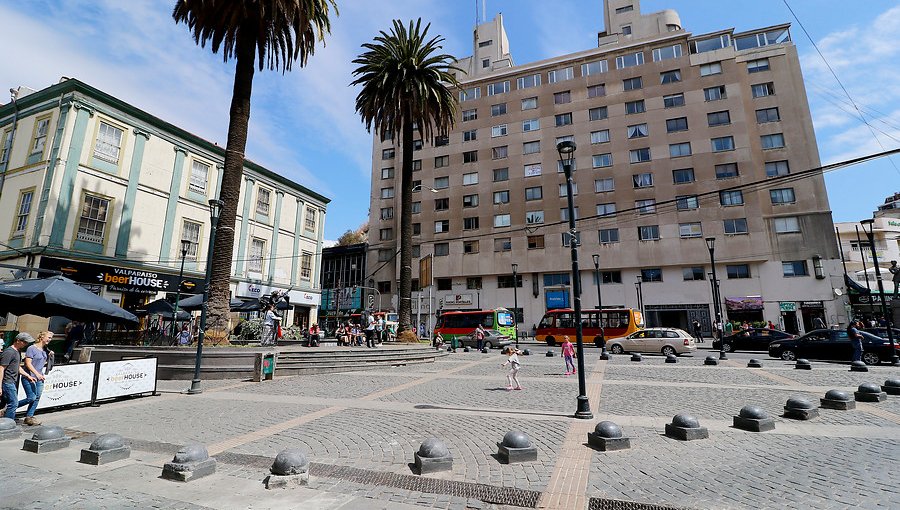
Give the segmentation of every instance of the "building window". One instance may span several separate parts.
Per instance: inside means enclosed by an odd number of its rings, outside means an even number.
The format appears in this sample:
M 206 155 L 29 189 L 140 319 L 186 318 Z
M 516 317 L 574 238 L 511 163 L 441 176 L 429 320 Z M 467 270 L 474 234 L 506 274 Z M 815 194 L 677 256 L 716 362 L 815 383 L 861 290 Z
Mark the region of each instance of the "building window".
M 790 41 L 790 32 L 785 28 L 765 32 L 757 33 L 735 39 L 735 46 L 738 51 L 774 44 L 781 44 Z
M 434 233 L 444 233 L 449 232 L 449 220 L 439 220 L 434 222 Z
M 377 291 L 383 294 L 387 294 L 391 292 L 391 281 L 380 281 L 378 282 L 377 283 Z
M 634 77 L 623 80 L 623 91 L 629 91 L 642 89 L 642 77 Z
M 679 82 L 681 81 L 681 70 L 673 70 L 660 73 L 661 84 L 667 84 Z
M 420 236 L 421 234 L 421 223 L 416 222 L 412 224 L 412 235 L 415 236 Z
M 434 211 L 442 211 L 449 210 L 449 198 L 439 198 L 434 200 Z
M 533 97 L 529 98 L 521 99 L 521 108 L 524 112 L 524 110 L 536 109 L 538 105 L 537 97 Z
M 781 120 L 779 110 L 777 107 L 756 110 L 756 115 L 757 123 L 761 124 L 763 123 L 776 122 Z
M 729 110 L 716 112 L 707 113 L 708 125 L 709 127 L 713 127 L 723 125 L 727 125 L 731 123 Z
M 394 148 L 391 148 L 387 149 L 383 149 L 382 152 L 382 160 L 394 159 L 395 157 L 395 150 Z
M 103 244 L 108 216 L 110 201 L 107 199 L 92 195 L 85 195 L 84 201 L 78 227 L 77 238 L 80 241 L 99 244 Z
M 695 181 L 694 168 L 687 168 L 685 169 L 678 169 L 672 171 L 673 175 L 673 184 L 683 184 L 693 182 Z
M 270 203 L 271 193 L 268 189 L 260 187 L 258 190 L 257 194 L 256 213 L 264 216 L 268 216 L 270 207 Z
M 528 235 L 527 238 L 527 249 L 544 249 L 545 245 L 544 236 L 542 235 Z M 521 276 L 518 277 L 521 278 Z
M 423 140 L 419 139 L 413 141 L 413 150 L 416 151 L 422 150 L 423 146 Z
M 460 97 L 459 101 L 462 102 L 479 99 L 481 96 L 479 87 L 475 87 L 466 89 L 460 91 Z
M 703 39 L 690 41 L 690 49 L 692 53 L 701 53 L 713 51 L 731 46 L 731 39 L 729 34 L 723 34 Z
M 497 137 L 506 136 L 508 133 L 508 129 L 507 124 L 501 124 L 492 127 L 491 134 L 492 138 Z
M 682 57 L 682 48 L 681 44 L 676 44 L 676 45 L 653 49 L 653 60 L 656 62 Z
M 380 216 L 381 220 L 388 220 L 393 219 L 394 214 L 392 213 L 394 212 L 393 207 L 387 207 L 385 208 L 381 208 L 380 211 Z
M 531 177 L 538 176 L 542 174 L 542 165 L 539 163 L 524 165 L 524 177 Z
M 381 171 L 381 179 L 390 179 L 394 178 L 394 168 L 392 167 L 388 167 L 386 168 L 382 168 Z M 437 163 L 437 158 L 435 158 Z
M 467 173 L 463 174 L 462 178 L 463 185 L 473 185 L 479 182 L 477 171 L 472 173 Z
M 597 61 L 590 62 L 581 65 L 581 73 L 583 77 L 604 73 L 608 71 L 608 66 L 606 60 L 599 60 Z
M 701 223 L 697 222 L 693 222 L 689 223 L 679 223 L 679 236 L 682 238 L 698 238 L 703 236 L 702 232 Z
M 797 217 L 783 217 L 781 218 L 775 218 L 773 221 L 776 234 L 777 233 L 796 233 L 801 231 L 799 221 Z
M 475 151 L 469 151 L 463 152 L 463 162 L 466 163 L 473 163 L 478 161 L 478 155 L 477 150 L 473 150 Z
M 38 155 L 43 154 L 47 139 L 50 120 L 49 116 L 36 121 L 34 129 L 34 134 L 29 155 Z
M 596 209 L 598 216 L 616 216 L 616 208 L 615 203 L 604 203 L 602 204 L 597 204 Z
M 520 288 L 522 287 L 522 274 L 517 274 L 514 279 L 513 275 L 498 275 L 497 280 L 498 288 L 511 288 L 515 287 Z
M 411 211 L 413 214 L 417 214 L 421 213 L 421 202 L 419 201 L 415 201 L 411 203 Z
M 566 104 L 571 102 L 571 95 L 570 91 L 562 91 L 560 92 L 554 93 L 554 104 Z
M 598 193 L 607 192 L 611 192 L 615 190 L 614 179 L 611 177 L 607 178 L 595 179 L 594 184 L 595 192 Z
M 504 115 L 507 113 L 507 107 L 506 103 L 496 104 L 491 106 L 491 116 L 494 117 Z
M 113 164 L 118 164 L 120 152 L 123 130 L 101 121 L 100 124 L 94 150 L 94 157 Z
M 599 242 L 602 244 L 610 244 L 619 242 L 619 232 L 618 228 L 611 228 L 607 229 L 601 229 L 598 231 L 599 237 Z
M 389 199 L 394 198 L 394 188 L 392 187 L 388 187 L 386 188 L 381 188 L 381 192 L 380 195 L 382 199 Z
M 438 156 L 434 158 L 434 168 L 442 168 L 450 165 L 450 158 L 448 154 L 443 156 Z M 393 172 L 393 169 L 390 170 Z M 393 177 L 393 175 L 390 176 Z
M 559 184 L 559 197 L 566 197 L 568 194 L 567 183 L 562 183 L 564 184 Z M 577 195 L 578 193 L 577 183 L 573 182 L 572 185 L 572 190 L 573 196 Z
M 262 273 L 263 264 L 263 260 L 265 257 L 266 241 L 258 238 L 252 238 L 251 242 L 249 258 L 247 269 L 248 272 L 255 273 Z
M 477 130 L 473 129 L 471 130 L 467 130 L 462 132 L 462 138 L 463 142 L 467 142 L 474 141 L 477 139 Z
M 434 138 L 434 146 L 437 147 L 445 146 L 449 144 L 449 136 L 447 135 L 439 135 Z
M 594 155 L 592 157 L 592 164 L 593 168 L 599 168 L 608 167 L 612 166 L 612 156 L 609 152 L 604 154 Z
M 466 208 L 477 207 L 479 203 L 478 194 L 473 194 L 469 195 L 463 195 L 463 207 Z
M 552 70 L 548 72 L 548 83 L 555 83 L 570 80 L 574 78 L 574 71 L 573 67 L 568 67 L 556 70 Z
M 20 192 L 15 222 L 12 235 L 15 237 L 23 236 L 27 227 L 29 216 L 34 194 L 35 193 L 31 190 Z
M 650 225 L 648 226 L 640 226 L 637 228 L 638 232 L 638 237 L 640 241 L 656 241 L 660 239 L 659 233 L 659 229 L 658 225 Z
M 530 211 L 526 213 L 525 219 L 526 224 L 540 224 L 544 223 L 544 211 Z
M 492 159 L 495 160 L 504 159 L 508 157 L 508 146 L 501 146 L 497 147 L 492 147 Z
M 522 128 L 523 132 L 535 131 L 540 129 L 540 123 L 539 119 L 529 119 L 522 122 Z
M 478 290 L 482 289 L 482 277 L 468 277 L 466 280 L 466 290 Z M 449 290 L 451 289 L 446 289 Z
M 744 204 L 742 192 L 741 190 L 724 190 L 726 191 L 719 191 L 720 203 L 723 206 L 738 206 Z
M 434 243 L 434 256 L 449 256 L 449 243 Z
M 636 114 L 645 112 L 645 105 L 644 100 L 639 100 L 635 101 L 625 102 L 625 114 Z
M 684 95 L 683 93 L 674 94 L 668 95 L 663 96 L 664 106 L 666 108 L 671 108 L 684 106 L 685 102 Z
M 763 59 L 751 60 L 747 62 L 747 69 L 748 73 L 753 73 L 766 71 L 770 69 L 768 57 Z
M 588 86 L 587 89 L 587 97 L 590 98 L 602 97 L 606 95 L 605 84 L 596 84 L 598 85 Z
M 687 267 L 682 269 L 683 273 L 683 277 L 684 281 L 696 281 L 705 279 L 705 274 L 703 266 L 697 266 L 695 267 Z
M 535 74 L 527 76 L 517 78 L 517 89 L 523 89 L 535 87 L 541 85 L 541 74 Z
M 720 62 L 712 62 L 714 63 L 705 64 L 700 66 L 700 76 L 706 76 L 713 75 L 722 73 L 722 67 Z
M 379 230 L 379 240 L 384 241 L 393 239 L 393 229 L 391 228 L 384 228 Z
M 735 219 L 728 219 L 724 220 L 724 233 L 729 235 L 748 234 L 748 224 L 746 218 L 737 218 Z
M 506 93 L 510 91 L 510 80 L 505 80 L 507 81 L 503 81 L 490 84 L 487 85 L 487 95 L 490 96 L 502 94 Z
M 510 226 L 510 214 L 497 214 L 494 217 L 493 227 L 506 227 Z
M 609 129 L 602 130 L 596 131 L 591 132 L 591 143 L 593 144 L 606 143 L 610 142 Z
M 12 129 L 8 129 L 4 131 L 0 137 L 0 164 L 3 164 L 7 162 L 9 157 L 9 151 L 11 147 L 12 141 Z
M 494 252 L 506 252 L 511 251 L 511 238 L 505 237 L 507 238 L 498 238 L 494 239 Z
M 555 115 L 555 123 L 556 127 L 566 126 L 572 124 L 572 113 L 565 113 L 563 114 L 559 114 Z
M 502 191 L 498 191 L 493 193 L 493 204 L 502 204 L 509 203 L 509 190 L 504 190 Z
M 560 211 L 560 217 L 561 221 L 568 221 L 569 219 L 569 215 L 568 208 L 561 208 Z M 579 209 L 576 205 L 576 207 L 574 207 L 574 219 L 577 220 L 579 219 Z
M 677 157 L 683 157 L 692 155 L 691 147 L 689 142 L 683 142 L 685 143 L 669 144 L 670 157 L 674 158 Z
M 391 260 L 393 257 L 394 252 L 390 249 L 378 249 L 378 261 L 383 262 Z
M 728 279 L 745 279 L 750 278 L 750 274 L 749 265 L 745 264 L 734 264 L 732 265 L 726 265 L 726 271 Z
M 662 272 L 662 268 L 646 268 L 641 270 L 641 276 L 644 283 L 653 282 L 663 282 Z
M 420 180 L 414 180 L 410 183 L 412 184 L 412 189 L 413 193 L 417 193 L 421 191 L 422 189 L 422 181 Z M 391 199 L 393 196 L 393 191 L 391 194 Z
M 739 176 L 738 165 L 735 163 L 728 163 L 724 164 L 719 164 L 714 167 L 715 171 L 716 179 L 724 179 L 735 178 Z
M 688 122 L 686 117 L 682 117 L 678 118 L 668 119 L 666 121 L 667 133 L 672 133 L 677 132 L 684 131 L 688 130 Z
M 767 83 L 755 84 L 751 86 L 752 97 L 757 98 L 769 96 L 775 94 L 773 81 Z
M 711 143 L 712 151 L 715 152 L 729 151 L 734 150 L 734 140 L 732 136 L 728 136 L 724 137 L 711 138 Z
M 492 40 L 487 40 L 479 42 L 479 47 L 486 47 L 492 45 Z
M 683 196 L 676 196 L 676 210 L 693 210 L 699 208 L 699 198 L 695 195 L 687 195 Z
M 628 36 L 632 35 L 632 29 L 631 25 L 624 25 L 620 28 L 622 29 L 622 33 L 624 36 Z
M 629 151 L 630 163 L 638 163 L 647 162 L 651 160 L 650 148 L 641 148 L 639 149 L 634 149 Z
M 493 181 L 496 182 L 507 181 L 509 177 L 508 172 L 508 168 L 502 168 L 498 169 L 493 169 Z
M 793 188 L 782 188 L 770 190 L 770 198 L 773 205 L 786 204 L 795 203 L 795 194 Z
M 601 107 L 589 108 L 589 120 L 592 121 L 604 120 L 604 119 L 608 118 L 608 109 L 605 105 Z
M 441 177 L 435 177 L 434 182 L 434 189 L 444 189 L 449 187 L 449 176 L 445 176 Z
M 801 260 L 799 261 L 790 261 L 782 262 L 783 272 L 784 277 L 788 277 L 809 276 L 806 260 Z
M 463 243 L 463 249 L 464 254 L 472 254 L 479 253 L 479 240 L 468 240 Z
M 635 208 L 638 212 L 638 214 L 654 214 L 656 211 L 655 205 L 656 201 L 653 199 L 635 200 Z
M 412 161 L 412 171 L 415 172 L 420 171 L 422 168 L 422 160 L 418 159 Z
M 462 113 L 462 120 L 463 122 L 472 121 L 477 119 L 477 109 L 471 109 L 467 110 L 463 110 Z
M 616 68 L 620 69 L 642 65 L 644 62 L 643 52 L 636 52 L 636 53 L 620 56 L 616 58 Z
M 307 281 L 311 280 L 312 266 L 312 254 L 307 252 L 302 252 L 300 259 L 300 278 Z M 389 285 L 391 282 L 385 282 Z
M 648 136 L 648 126 L 645 122 L 644 124 L 631 125 L 627 127 L 627 138 L 632 139 L 646 137 Z
M 767 162 L 765 164 L 766 177 L 777 177 L 786 175 L 790 174 L 789 163 L 785 160 L 781 161 Z
M 763 135 L 760 137 L 762 149 L 773 149 L 784 148 L 785 145 L 783 133 L 777 133 L 775 134 Z
M 721 100 L 727 98 L 726 90 L 724 85 L 713 87 L 704 89 L 704 96 L 706 101 L 714 101 Z
M 305 230 L 309 232 L 315 232 L 316 228 L 317 213 L 316 209 L 308 207 L 306 209 Z
M 572 235 L 568 232 L 562 232 L 561 237 L 562 247 L 570 247 L 571 243 Z M 575 237 L 575 245 L 580 247 L 581 243 L 580 236 L 580 232 L 576 232 Z
M 412 248 L 412 257 L 415 258 L 420 258 L 421 250 L 421 249 L 420 245 L 413 245 Z M 413 279 L 413 290 L 417 289 L 418 287 L 418 279 Z M 387 260 L 391 260 L 390 256 Z
M 542 189 L 541 185 L 536 187 L 529 187 L 525 189 L 525 201 L 539 200 L 543 199 L 542 198 Z
M 600 271 L 600 284 L 621 284 L 622 280 L 621 271 L 615 270 L 617 271 Z

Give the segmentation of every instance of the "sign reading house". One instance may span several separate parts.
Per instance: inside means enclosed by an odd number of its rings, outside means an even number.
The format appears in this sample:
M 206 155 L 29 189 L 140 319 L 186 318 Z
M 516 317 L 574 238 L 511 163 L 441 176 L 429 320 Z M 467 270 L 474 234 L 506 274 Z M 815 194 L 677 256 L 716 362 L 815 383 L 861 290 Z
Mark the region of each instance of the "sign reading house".
M 178 285 L 179 279 L 177 274 L 162 273 L 155 270 L 138 269 L 108 265 L 103 265 L 84 262 L 42 257 L 40 263 L 40 268 L 58 270 L 66 277 L 76 282 L 100 284 L 106 286 L 109 291 L 145 294 L 155 294 L 159 292 L 176 292 Z M 203 285 L 202 280 L 187 277 L 182 280 L 181 292 L 188 293 L 197 293 L 202 292 Z
M 100 364 L 96 395 L 97 400 L 122 396 L 154 392 L 156 387 L 157 358 L 144 358 L 112 362 L 104 362 Z

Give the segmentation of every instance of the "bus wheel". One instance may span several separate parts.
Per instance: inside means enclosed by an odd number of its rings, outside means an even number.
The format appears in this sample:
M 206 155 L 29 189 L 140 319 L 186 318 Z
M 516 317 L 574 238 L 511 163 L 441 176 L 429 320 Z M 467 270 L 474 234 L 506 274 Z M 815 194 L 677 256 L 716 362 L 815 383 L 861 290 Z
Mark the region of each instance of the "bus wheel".
M 549 335 L 546 339 L 546 342 L 548 346 L 552 347 L 556 345 L 556 342 L 554 338 L 550 336 Z

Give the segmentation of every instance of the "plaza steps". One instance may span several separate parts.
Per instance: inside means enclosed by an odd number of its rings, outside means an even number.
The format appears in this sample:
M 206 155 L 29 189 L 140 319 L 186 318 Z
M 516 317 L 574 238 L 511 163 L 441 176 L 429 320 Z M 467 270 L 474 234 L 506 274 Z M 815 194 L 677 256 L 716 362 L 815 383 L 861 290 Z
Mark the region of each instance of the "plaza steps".
M 417 346 L 388 345 L 371 349 L 363 347 L 327 347 L 279 350 L 275 376 L 316 374 L 354 371 L 420 363 L 433 363 L 437 358 L 448 355 L 445 351 L 439 351 L 428 346 Z

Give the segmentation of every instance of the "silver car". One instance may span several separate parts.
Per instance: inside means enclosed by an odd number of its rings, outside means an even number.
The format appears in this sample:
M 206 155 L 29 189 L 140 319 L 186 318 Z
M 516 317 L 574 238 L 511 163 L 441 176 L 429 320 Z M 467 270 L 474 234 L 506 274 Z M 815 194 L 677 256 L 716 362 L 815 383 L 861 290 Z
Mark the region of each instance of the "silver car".
M 514 341 L 507 336 L 494 329 L 486 329 L 482 346 L 489 349 L 494 348 L 502 348 L 514 344 Z M 457 337 L 462 346 L 477 347 L 477 341 L 475 337 L 475 331 L 467 335 L 462 335 Z
M 696 348 L 694 338 L 683 330 L 675 328 L 654 327 L 637 331 L 625 337 L 608 340 L 608 348 L 614 355 L 629 352 L 660 353 L 664 355 L 672 354 L 677 355 L 694 352 Z

